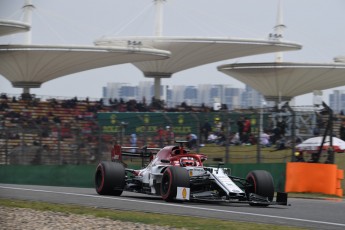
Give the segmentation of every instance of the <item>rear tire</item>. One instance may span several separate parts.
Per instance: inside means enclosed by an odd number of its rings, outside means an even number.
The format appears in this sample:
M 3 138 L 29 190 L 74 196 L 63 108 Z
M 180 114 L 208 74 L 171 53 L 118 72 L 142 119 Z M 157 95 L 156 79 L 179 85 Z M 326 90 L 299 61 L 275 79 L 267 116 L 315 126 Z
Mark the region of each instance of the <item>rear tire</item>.
M 98 165 L 96 169 L 95 178 L 95 188 L 98 194 L 103 195 L 109 195 L 120 196 L 122 193 L 124 189 L 125 185 L 125 169 L 123 165 L 121 163 L 115 162 L 102 161 Z
M 272 176 L 270 173 L 264 170 L 256 170 L 249 172 L 246 178 L 247 182 L 251 184 L 252 186 L 246 188 L 245 191 L 248 197 L 249 193 L 253 193 L 263 197 L 267 197 L 269 201 L 273 201 L 274 193 L 274 184 Z M 250 203 L 250 205 L 255 206 L 268 206 L 268 204 L 260 204 Z
M 172 201 L 176 198 L 177 192 L 177 187 L 184 187 L 189 188 L 190 186 L 190 180 L 188 171 L 184 168 L 180 167 L 175 167 L 171 166 L 173 167 L 168 167 L 163 174 L 161 185 L 161 195 L 163 200 L 168 201 Z

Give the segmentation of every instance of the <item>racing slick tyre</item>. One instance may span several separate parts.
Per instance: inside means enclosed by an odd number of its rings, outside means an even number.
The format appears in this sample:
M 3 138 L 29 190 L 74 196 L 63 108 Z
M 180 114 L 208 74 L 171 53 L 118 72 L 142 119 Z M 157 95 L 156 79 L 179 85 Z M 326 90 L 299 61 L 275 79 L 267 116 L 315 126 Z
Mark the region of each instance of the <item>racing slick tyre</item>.
M 189 188 L 190 186 L 190 180 L 188 171 L 184 168 L 171 166 L 166 169 L 163 174 L 161 185 L 161 195 L 163 200 L 168 201 L 173 201 L 177 194 L 177 189 L 178 187 L 182 187 Z
M 250 193 L 253 193 L 262 197 L 267 197 L 269 201 L 272 201 L 274 196 L 274 184 L 273 179 L 270 173 L 264 170 L 255 170 L 250 172 L 249 172 L 246 178 L 247 182 L 252 186 L 248 186 L 245 190 L 245 191 L 248 197 Z M 267 206 L 270 204 L 254 203 L 250 203 L 250 205 L 255 206 Z
M 125 185 L 125 170 L 124 166 L 120 163 L 116 162 L 103 161 L 98 164 L 98 165 L 96 169 L 95 178 L 95 187 L 98 194 L 103 195 L 109 195 L 120 196 L 122 193 L 124 189 Z

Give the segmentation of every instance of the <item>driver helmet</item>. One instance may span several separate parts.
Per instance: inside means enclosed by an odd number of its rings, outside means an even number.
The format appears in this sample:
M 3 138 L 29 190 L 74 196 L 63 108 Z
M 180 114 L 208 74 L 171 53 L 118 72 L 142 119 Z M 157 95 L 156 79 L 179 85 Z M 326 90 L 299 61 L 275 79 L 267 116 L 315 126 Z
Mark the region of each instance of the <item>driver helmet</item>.
M 194 158 L 190 157 L 182 157 L 180 160 L 180 164 L 182 167 L 191 166 L 195 166 L 195 162 Z

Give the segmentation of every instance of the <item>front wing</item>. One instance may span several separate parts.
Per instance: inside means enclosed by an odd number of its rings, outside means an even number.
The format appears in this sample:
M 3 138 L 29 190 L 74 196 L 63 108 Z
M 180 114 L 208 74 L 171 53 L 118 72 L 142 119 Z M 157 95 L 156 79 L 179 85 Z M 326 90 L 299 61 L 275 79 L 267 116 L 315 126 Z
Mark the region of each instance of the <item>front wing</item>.
M 276 199 L 275 201 L 269 201 L 267 198 L 259 196 L 253 193 L 249 194 L 249 197 L 242 199 L 227 199 L 224 197 L 217 197 L 208 192 L 204 192 L 203 196 L 199 196 L 192 193 L 191 194 L 190 200 L 192 201 L 209 202 L 213 202 L 238 203 L 249 204 L 261 206 L 272 205 L 277 205 L 290 206 L 290 204 L 288 204 L 287 199 L 288 198 L 287 193 L 281 192 L 277 192 Z

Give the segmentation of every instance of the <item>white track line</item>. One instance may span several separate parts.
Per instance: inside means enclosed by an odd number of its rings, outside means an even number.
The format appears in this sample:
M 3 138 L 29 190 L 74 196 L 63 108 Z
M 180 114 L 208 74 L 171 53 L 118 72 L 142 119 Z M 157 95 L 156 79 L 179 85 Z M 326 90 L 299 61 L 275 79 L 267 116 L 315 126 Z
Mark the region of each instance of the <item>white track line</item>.
M 198 207 L 167 203 L 160 203 L 149 201 L 135 200 L 124 198 L 116 197 L 112 197 L 96 195 L 92 195 L 73 193 L 65 192 L 61 192 L 45 190 L 34 189 L 18 188 L 12 187 L 0 186 L 0 188 L 5 189 L 19 190 L 26 191 L 38 192 L 58 194 L 67 195 L 79 196 L 84 197 L 90 197 L 104 199 L 118 200 L 123 201 L 140 203 L 151 204 L 157 204 L 165 206 L 180 207 L 198 210 L 210 211 L 217 212 L 230 213 L 244 215 L 263 217 L 273 218 L 277 219 L 290 220 L 305 222 L 313 223 L 322 224 L 345 227 L 345 224 L 321 221 L 304 219 L 287 217 L 270 215 L 253 213 L 242 212 L 226 210 L 222 210 L 207 208 Z

